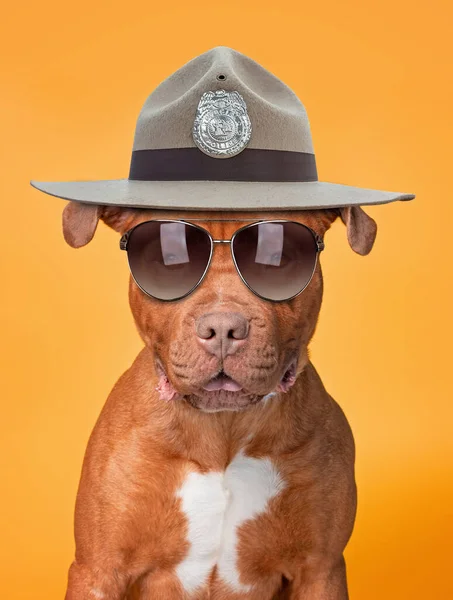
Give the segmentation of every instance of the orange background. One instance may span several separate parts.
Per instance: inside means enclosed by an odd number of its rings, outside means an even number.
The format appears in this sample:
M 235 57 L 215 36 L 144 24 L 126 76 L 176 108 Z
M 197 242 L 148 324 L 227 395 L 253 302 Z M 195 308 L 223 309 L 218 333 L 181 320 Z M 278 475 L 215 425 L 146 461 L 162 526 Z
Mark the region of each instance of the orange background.
M 323 259 L 325 295 L 319 324 L 312 347 L 312 358 L 326 386 L 346 412 L 356 438 L 359 509 L 354 533 L 346 552 L 351 600 L 453 599 L 452 558 L 453 521 L 452 374 L 452 236 L 447 232 L 452 223 L 452 84 L 451 3 L 432 0 L 427 4 L 406 1 L 255 2 L 97 2 L 81 0 L 76 4 L 45 0 L 38 3 L 10 3 L 1 11 L 1 215 L 1 409 L 0 578 L 3 598 L 62 599 L 73 551 L 73 509 L 83 454 L 90 431 L 112 386 L 142 348 L 127 303 L 128 268 L 116 234 L 101 224 L 92 244 L 76 252 L 64 244 L 60 216 L 66 202 L 43 194 L 30 187 L 29 180 L 105 179 L 127 177 L 136 118 L 149 92 L 181 65 L 215 45 L 228 45 L 254 58 L 293 88 L 308 110 L 320 180 L 416 193 L 416 200 L 368 208 L 379 225 L 375 248 L 367 258 L 350 251 L 341 221 L 327 235 Z

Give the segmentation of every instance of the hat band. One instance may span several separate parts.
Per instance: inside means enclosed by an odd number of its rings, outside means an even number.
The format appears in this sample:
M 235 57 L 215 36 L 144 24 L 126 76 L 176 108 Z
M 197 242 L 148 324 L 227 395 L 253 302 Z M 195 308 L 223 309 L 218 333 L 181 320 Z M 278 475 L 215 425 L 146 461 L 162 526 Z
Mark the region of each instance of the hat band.
M 237 155 L 222 159 L 210 157 L 196 148 L 172 148 L 168 149 L 146 149 L 133 151 L 130 167 L 129 180 L 158 181 L 177 181 L 200 180 L 230 181 L 299 182 L 318 181 L 315 157 L 312 153 L 265 149 L 253 149 L 247 148 Z

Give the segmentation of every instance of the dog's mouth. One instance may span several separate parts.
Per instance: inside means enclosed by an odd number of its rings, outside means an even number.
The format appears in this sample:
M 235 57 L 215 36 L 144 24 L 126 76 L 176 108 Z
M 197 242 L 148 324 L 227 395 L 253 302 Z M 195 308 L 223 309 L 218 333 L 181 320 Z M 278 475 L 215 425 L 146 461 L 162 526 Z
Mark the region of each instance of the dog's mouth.
M 294 384 L 296 379 L 297 359 L 293 358 L 289 364 L 275 389 L 266 394 L 259 395 L 249 392 L 239 383 L 222 370 L 212 377 L 193 393 L 182 395 L 172 385 L 161 363 L 157 361 L 157 371 L 160 378 L 156 388 L 161 399 L 168 401 L 178 398 L 184 399 L 194 407 L 209 412 L 215 412 L 221 410 L 242 410 L 280 392 L 286 393 Z
M 209 392 L 220 390 L 224 390 L 232 392 L 238 392 L 243 389 L 242 385 L 234 380 L 230 377 L 224 373 L 223 368 L 217 375 L 210 379 L 208 383 L 203 386 L 202 385 L 202 389 Z

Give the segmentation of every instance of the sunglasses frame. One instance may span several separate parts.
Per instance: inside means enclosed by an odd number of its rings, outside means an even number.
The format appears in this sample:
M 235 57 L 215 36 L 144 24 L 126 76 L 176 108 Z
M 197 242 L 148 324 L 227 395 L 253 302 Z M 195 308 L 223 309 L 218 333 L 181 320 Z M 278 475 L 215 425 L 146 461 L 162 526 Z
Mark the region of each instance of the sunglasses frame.
M 208 237 L 211 245 L 209 258 L 205 269 L 202 275 L 196 284 L 185 294 L 176 298 L 168 299 L 164 299 L 154 296 L 144 289 L 135 278 L 130 263 L 128 254 L 129 269 L 137 286 L 148 296 L 162 302 L 172 302 L 184 299 L 192 293 L 203 281 L 210 266 L 214 249 L 214 244 L 219 243 L 229 243 L 231 254 L 235 268 L 239 276 L 248 289 L 255 295 L 260 298 L 269 302 L 279 303 L 289 301 L 301 294 L 307 287 L 311 281 L 316 270 L 319 253 L 325 249 L 324 239 L 316 232 L 308 226 L 302 223 L 285 219 L 269 220 L 264 219 L 252 222 L 237 229 L 229 240 L 218 240 L 214 239 L 209 231 L 203 227 L 184 220 L 160 219 L 150 219 L 150 220 L 139 223 L 124 233 L 121 238 L 119 244 L 121 250 L 127 251 L 128 241 L 133 231 L 140 226 L 150 222 L 165 223 L 181 223 L 202 230 Z M 236 236 L 244 230 L 261 223 L 294 223 L 300 226 L 304 227 L 310 231 L 316 244 L 316 252 L 313 270 L 307 283 L 299 292 L 288 298 L 280 300 L 275 300 L 262 296 L 254 290 L 249 285 L 242 275 L 235 259 L 233 248 L 233 243 Z M 217 219 L 198 219 L 199 222 L 215 221 L 219 222 L 232 221 L 237 222 L 241 219 Z

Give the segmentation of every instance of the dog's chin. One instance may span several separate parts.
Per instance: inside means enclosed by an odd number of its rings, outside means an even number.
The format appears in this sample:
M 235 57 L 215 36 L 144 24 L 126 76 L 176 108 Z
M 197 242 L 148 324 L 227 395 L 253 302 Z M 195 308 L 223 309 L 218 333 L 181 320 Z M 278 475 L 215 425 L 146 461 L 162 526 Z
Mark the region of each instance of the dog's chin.
M 199 410 L 206 412 L 233 411 L 242 411 L 247 409 L 254 405 L 258 404 L 265 396 L 244 393 L 243 391 L 229 391 L 224 389 L 213 391 L 202 391 L 197 394 L 190 394 L 183 397 L 191 406 Z

